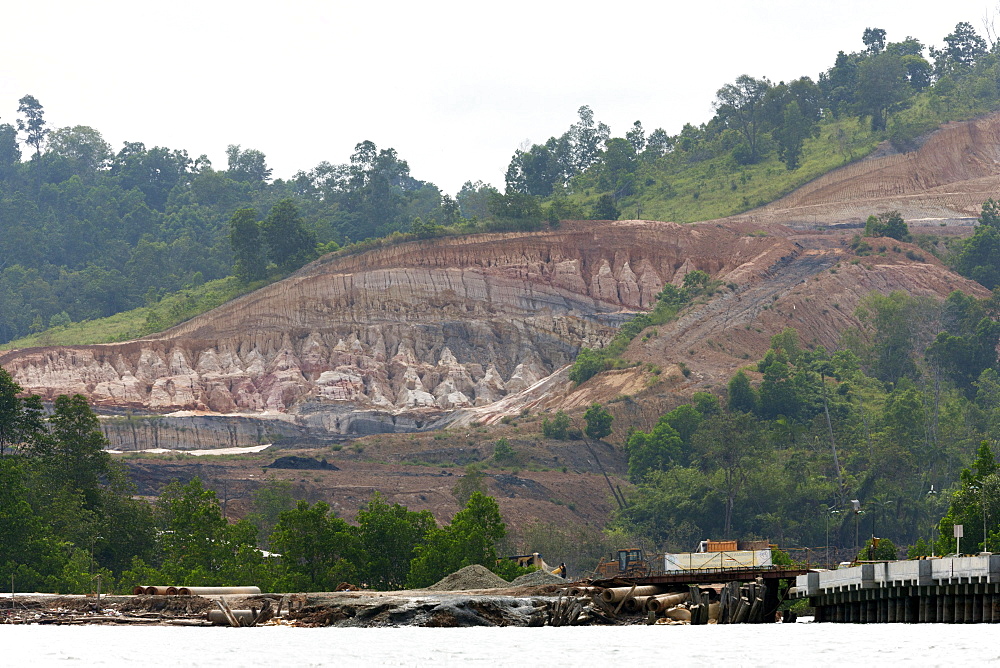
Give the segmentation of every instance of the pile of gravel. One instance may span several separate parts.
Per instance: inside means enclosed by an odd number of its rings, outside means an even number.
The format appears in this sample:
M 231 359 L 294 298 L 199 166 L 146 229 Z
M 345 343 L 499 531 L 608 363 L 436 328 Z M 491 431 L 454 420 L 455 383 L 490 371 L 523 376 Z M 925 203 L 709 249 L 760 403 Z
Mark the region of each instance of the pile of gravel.
M 506 587 L 509 583 L 481 565 L 475 564 L 463 568 L 445 577 L 426 589 L 437 591 L 452 591 L 499 588 Z
M 518 577 L 511 581 L 510 586 L 537 586 L 553 584 L 566 584 L 568 580 L 543 570 L 537 570 L 532 572 Z

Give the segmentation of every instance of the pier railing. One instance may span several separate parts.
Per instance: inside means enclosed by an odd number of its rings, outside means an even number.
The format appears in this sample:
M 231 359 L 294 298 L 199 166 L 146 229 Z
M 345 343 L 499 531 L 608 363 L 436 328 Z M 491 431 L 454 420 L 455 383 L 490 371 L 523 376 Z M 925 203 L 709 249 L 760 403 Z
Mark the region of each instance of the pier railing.
M 857 622 L 1000 622 L 1000 554 L 984 554 L 977 556 L 948 557 L 906 561 L 865 563 L 855 566 L 829 571 L 810 572 L 797 577 L 795 585 L 789 592 L 790 598 L 808 598 L 815 609 L 817 621 Z

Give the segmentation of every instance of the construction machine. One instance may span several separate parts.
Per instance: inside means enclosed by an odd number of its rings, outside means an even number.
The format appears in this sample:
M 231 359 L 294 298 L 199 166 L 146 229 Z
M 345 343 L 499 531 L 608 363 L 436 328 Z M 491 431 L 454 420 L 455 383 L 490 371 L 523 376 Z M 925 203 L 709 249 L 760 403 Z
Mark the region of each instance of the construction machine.
M 651 573 L 650 565 L 641 548 L 626 548 L 617 550 L 617 560 L 601 561 L 596 568 L 596 577 L 604 579 L 619 577 L 646 577 Z
M 565 563 L 561 563 L 559 566 L 554 568 L 546 563 L 540 554 L 536 552 L 532 554 L 507 556 L 507 559 L 515 562 L 521 568 L 534 567 L 540 570 L 566 578 L 566 568 Z

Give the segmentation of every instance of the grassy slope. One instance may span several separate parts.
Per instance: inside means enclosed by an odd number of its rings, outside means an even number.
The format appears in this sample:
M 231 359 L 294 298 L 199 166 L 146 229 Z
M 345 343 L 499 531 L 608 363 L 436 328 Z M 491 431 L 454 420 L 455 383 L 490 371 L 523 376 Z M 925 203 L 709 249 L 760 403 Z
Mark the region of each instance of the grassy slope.
M 642 167 L 636 176 L 639 183 L 655 182 L 640 189 L 640 194 L 624 198 L 619 203 L 623 218 L 639 218 L 686 223 L 719 218 L 743 212 L 771 202 L 822 175 L 871 153 L 881 140 L 856 118 L 841 118 L 820 123 L 818 135 L 805 141 L 800 167 L 790 172 L 772 150 L 760 164 L 745 166 L 736 164 L 728 153 L 701 161 L 681 165 L 671 164 Z M 594 189 L 584 189 L 568 197 L 570 203 L 588 212 L 600 193 Z
M 728 154 L 681 166 L 645 167 L 638 174 L 640 183 L 650 179 L 654 184 L 643 188 L 639 195 L 625 198 L 620 202 L 623 218 L 641 217 L 647 219 L 680 222 L 692 222 L 723 217 L 749 210 L 775 200 L 819 176 L 870 154 L 885 137 L 871 132 L 866 124 L 853 117 L 822 121 L 816 136 L 805 141 L 800 167 L 789 172 L 773 151 L 759 164 L 748 166 L 737 165 Z M 230 277 L 165 296 L 158 304 L 117 314 L 106 318 L 59 327 L 0 345 L 0 350 L 45 345 L 77 345 L 129 340 L 161 331 L 264 285 L 267 280 L 246 287 Z M 910 136 L 931 130 L 944 122 L 971 118 L 990 110 L 969 105 L 948 106 L 925 94 L 915 98 L 910 108 L 895 115 L 893 123 L 908 126 Z M 584 188 L 566 198 L 570 204 L 588 212 L 600 193 L 593 189 Z M 390 239 L 341 249 L 340 254 L 359 252 Z
M 879 142 L 855 117 L 820 125 L 820 134 L 805 141 L 800 168 L 790 172 L 774 153 L 758 165 L 746 166 L 735 165 L 728 155 L 705 161 L 671 177 L 672 188 L 679 195 L 668 199 L 648 195 L 642 199 L 643 217 L 680 222 L 692 222 L 728 216 L 760 206 L 780 198 L 811 180 L 871 153 Z
M 81 322 L 54 328 L 0 345 L 0 350 L 7 349 L 54 345 L 80 345 L 129 340 L 161 331 L 216 307 L 238 296 L 263 286 L 266 280 L 249 285 L 242 284 L 233 277 L 228 277 L 167 295 L 156 304 L 127 311 L 105 318 Z

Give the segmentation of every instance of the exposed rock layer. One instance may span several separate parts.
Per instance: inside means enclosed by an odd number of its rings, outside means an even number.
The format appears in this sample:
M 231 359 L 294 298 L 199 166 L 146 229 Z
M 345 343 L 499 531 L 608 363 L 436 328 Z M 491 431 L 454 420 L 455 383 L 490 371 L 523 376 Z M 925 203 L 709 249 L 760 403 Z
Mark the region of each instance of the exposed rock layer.
M 326 257 L 283 280 L 156 336 L 122 344 L 21 350 L 0 355 L 0 362 L 26 390 L 46 396 L 80 392 L 99 405 L 165 412 L 179 410 L 295 416 L 296 428 L 314 432 L 364 433 L 421 428 L 443 411 L 460 408 L 473 420 L 488 419 L 525 404 L 553 406 L 552 392 L 565 394 L 565 379 L 552 373 L 573 359 L 580 347 L 606 344 L 623 316 L 652 306 L 664 283 L 680 284 L 685 274 L 697 268 L 728 284 L 728 289 L 658 331 L 632 343 L 628 357 L 664 367 L 665 376 L 685 371 L 686 383 L 718 388 L 738 365 L 761 354 L 770 336 L 788 326 L 796 327 L 804 341 L 834 346 L 843 329 L 857 325 L 853 308 L 866 292 L 898 290 L 943 297 L 956 288 L 980 296 L 985 291 L 905 244 L 869 258 L 853 258 L 844 237 L 810 229 L 818 223 L 856 223 L 872 213 L 899 208 L 907 219 L 940 218 L 945 224 L 974 215 L 983 199 L 1000 194 L 1000 115 L 970 122 L 947 125 L 912 153 L 877 155 L 824 176 L 769 206 L 725 220 L 687 226 L 643 221 L 564 223 L 560 229 L 539 233 L 488 234 L 403 244 L 347 257 Z M 585 387 L 559 400 L 566 408 L 632 391 L 647 380 L 629 371 L 613 378 L 606 391 Z
M 121 344 L 29 349 L 5 354 L 0 361 L 26 390 L 48 397 L 80 392 L 97 404 L 164 411 L 193 410 L 218 412 L 297 412 L 318 428 L 336 432 L 350 431 L 343 408 L 433 413 L 452 408 L 487 405 L 528 388 L 574 358 L 579 347 L 605 344 L 624 315 L 650 307 L 666 282 L 679 283 L 687 272 L 698 268 L 715 276 L 748 279 L 796 250 L 786 238 L 745 236 L 739 228 L 697 227 L 642 221 L 572 223 L 547 233 L 491 234 L 405 244 L 352 256 L 322 259 L 283 281 L 236 300 L 155 337 Z

